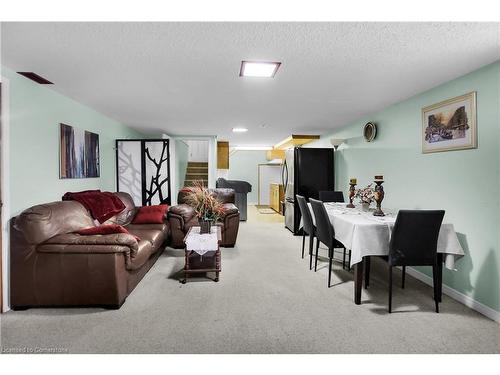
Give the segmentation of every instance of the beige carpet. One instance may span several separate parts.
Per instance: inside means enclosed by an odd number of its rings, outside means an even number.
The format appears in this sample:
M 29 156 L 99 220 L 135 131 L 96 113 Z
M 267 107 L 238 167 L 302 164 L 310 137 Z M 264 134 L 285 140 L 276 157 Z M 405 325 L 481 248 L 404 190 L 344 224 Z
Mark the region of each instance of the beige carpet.
M 257 209 L 258 214 L 264 214 L 279 215 L 275 210 L 271 208 L 267 205 L 255 205 L 255 206 Z
M 271 209 L 273 212 L 271 213 L 263 214 L 262 215 L 258 208 L 267 207 L 269 206 L 262 206 L 257 205 L 249 207 L 248 218 L 249 216 L 250 223 L 254 223 L 258 222 L 262 224 L 263 223 L 267 222 L 282 223 L 282 228 L 284 225 L 284 216 L 280 215 L 275 211 Z
M 263 208 L 258 208 L 258 213 L 261 214 L 276 214 L 276 210 L 275 212 L 274 210 L 270 208 L 265 207 Z
M 394 289 L 394 314 L 387 314 L 387 292 L 386 275 L 380 263 L 373 261 L 372 282 L 368 291 L 363 291 L 362 306 L 353 304 L 353 277 L 338 264 L 334 265 L 333 288 L 327 289 L 326 261 L 321 263 L 321 269 L 316 273 L 308 270 L 308 260 L 300 258 L 301 238 L 292 236 L 283 226 L 282 218 L 271 221 L 264 218 L 273 215 L 259 215 L 255 207 L 249 207 L 249 221 L 241 224 L 237 247 L 223 250 L 221 282 L 199 280 L 183 285 L 177 281 L 177 272 L 183 267 L 183 252 L 178 250 L 167 250 L 118 311 L 95 309 L 32 309 L 21 312 L 9 312 L 1 316 L 1 343 L 3 352 L 19 348 L 52 348 L 75 353 L 360 353 L 500 353 L 500 325 L 444 296 L 440 314 L 433 313 L 432 289 L 409 276 L 406 290 Z

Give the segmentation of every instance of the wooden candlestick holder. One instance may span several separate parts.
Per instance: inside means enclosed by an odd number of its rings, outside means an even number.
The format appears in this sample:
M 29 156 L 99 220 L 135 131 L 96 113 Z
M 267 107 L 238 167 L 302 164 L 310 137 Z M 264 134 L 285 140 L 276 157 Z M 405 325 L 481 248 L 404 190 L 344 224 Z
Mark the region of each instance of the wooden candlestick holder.
M 355 208 L 354 203 L 353 205 L 353 200 L 355 193 L 355 188 L 356 184 L 350 183 L 349 194 L 349 199 L 350 203 L 345 206 L 348 208 Z
M 376 211 L 372 214 L 375 216 L 385 216 L 385 215 L 381 209 L 381 204 L 384 198 L 385 193 L 382 184 L 384 181 L 379 180 L 375 180 L 376 185 L 374 189 L 374 196 L 377 206 Z

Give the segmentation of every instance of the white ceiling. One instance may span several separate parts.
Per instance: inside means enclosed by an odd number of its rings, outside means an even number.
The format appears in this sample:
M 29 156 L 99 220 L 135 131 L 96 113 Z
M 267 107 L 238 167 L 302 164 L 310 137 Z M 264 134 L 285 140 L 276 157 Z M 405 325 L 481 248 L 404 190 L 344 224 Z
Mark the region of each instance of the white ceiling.
M 233 145 L 269 145 L 275 143 L 291 133 L 325 133 L 401 100 L 500 59 L 500 23 L 2 23 L 2 64 L 16 71 L 34 71 L 55 83 L 54 89 L 138 130 L 150 134 L 217 135 L 222 139 L 229 139 Z M 239 78 L 240 60 L 259 60 L 282 61 L 275 79 Z M 230 131 L 235 125 L 250 128 L 247 134 L 234 134 Z

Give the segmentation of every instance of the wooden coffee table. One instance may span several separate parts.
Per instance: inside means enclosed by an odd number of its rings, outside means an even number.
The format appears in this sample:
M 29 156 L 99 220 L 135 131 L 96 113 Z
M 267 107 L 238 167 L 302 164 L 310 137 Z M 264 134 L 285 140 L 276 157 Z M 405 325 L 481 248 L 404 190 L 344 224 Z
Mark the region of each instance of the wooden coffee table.
M 184 278 L 179 281 L 183 284 L 186 284 L 189 275 L 202 273 L 215 272 L 216 277 L 212 280 L 219 282 L 219 274 L 221 271 L 221 255 L 220 251 L 221 235 L 221 226 L 212 226 L 212 230 L 216 229 L 217 237 L 217 250 L 211 250 L 202 255 L 193 250 L 188 250 L 185 246 L 185 255 Z M 183 240 L 185 245 L 188 237 L 192 235 L 199 235 L 200 226 L 192 226 L 189 230 Z

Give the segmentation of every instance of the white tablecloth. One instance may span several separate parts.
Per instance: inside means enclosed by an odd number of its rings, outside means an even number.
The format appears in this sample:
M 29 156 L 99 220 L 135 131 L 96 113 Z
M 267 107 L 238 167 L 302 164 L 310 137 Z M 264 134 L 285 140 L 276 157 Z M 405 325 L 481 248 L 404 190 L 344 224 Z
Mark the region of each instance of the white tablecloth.
M 364 256 L 381 256 L 388 255 L 390 238 L 396 217 L 396 214 L 386 212 L 387 216 L 381 217 L 373 216 L 373 212 L 365 212 L 357 208 L 352 209 L 346 208 L 346 203 L 325 203 L 325 207 L 335 231 L 335 238 L 346 246 L 347 249 L 351 250 L 351 265 L 361 262 Z M 437 248 L 437 253 L 444 253 L 444 263 L 446 268 L 453 269 L 456 260 L 465 254 L 458 240 L 453 224 L 443 223 L 440 230 Z M 309 205 L 314 223 L 315 220 L 311 205 Z
M 218 248 L 218 244 L 217 227 L 212 225 L 211 229 L 211 233 L 204 234 L 200 234 L 200 227 L 192 227 L 190 232 L 185 241 L 186 245 L 186 250 L 194 251 L 200 255 L 204 255 L 206 253 L 210 251 L 216 251 Z

